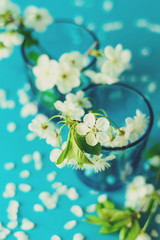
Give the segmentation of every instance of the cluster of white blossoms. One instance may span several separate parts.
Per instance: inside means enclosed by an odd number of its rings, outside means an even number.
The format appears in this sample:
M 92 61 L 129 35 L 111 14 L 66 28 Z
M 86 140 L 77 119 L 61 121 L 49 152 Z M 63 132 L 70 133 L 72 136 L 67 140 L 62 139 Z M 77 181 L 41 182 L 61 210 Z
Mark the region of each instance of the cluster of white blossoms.
M 97 73 L 97 72 L 90 70 L 86 71 L 85 73 L 91 80 L 93 82 L 96 84 L 110 84 L 108 85 L 115 83 L 119 81 L 119 76 L 126 70 L 130 68 L 131 53 L 130 50 L 126 49 L 124 50 L 121 44 L 118 44 L 115 48 L 115 49 L 111 46 L 106 46 L 104 50 L 104 52 L 97 50 L 97 54 L 95 49 L 94 51 L 93 49 L 93 55 L 95 55 L 99 61 L 98 62 L 100 68 L 100 72 Z
M 90 100 L 89 102 L 89 99 L 84 97 L 84 94 L 86 94 L 82 91 L 78 91 L 76 94 L 70 93 L 66 95 L 66 99 L 64 102 L 60 101 L 61 100 L 56 101 L 54 105 L 57 110 L 64 116 L 69 116 L 74 120 L 80 120 L 83 115 L 84 117 L 85 112 L 84 109 L 90 109 L 92 108 L 92 104 Z
M 12 54 L 14 47 L 15 46 L 20 45 L 23 41 L 23 36 L 17 32 L 15 31 L 9 31 L 1 33 L 0 34 L 0 59 L 7 58 Z
M 59 59 L 59 61 L 54 60 L 49 58 L 48 56 L 44 54 L 39 57 L 37 62 L 37 66 L 33 67 L 33 72 L 36 77 L 36 82 L 35 82 L 37 89 L 41 91 L 45 91 L 49 89 L 51 89 L 55 86 L 57 87 L 60 93 L 65 94 L 71 92 L 72 89 L 77 87 L 81 84 L 80 78 L 81 70 L 83 69 L 85 62 L 86 57 L 82 55 L 79 52 L 75 51 L 74 52 L 68 53 L 64 53 Z
M 151 237 L 146 233 L 141 232 L 143 233 L 139 234 L 135 240 L 151 240 Z
M 31 122 L 28 127 L 30 131 L 34 132 L 35 136 L 39 136 L 42 139 L 46 139 L 47 144 L 49 144 L 53 146 L 54 147 L 59 146 L 58 138 L 58 134 L 55 129 L 55 125 L 51 122 L 47 123 L 48 119 L 45 115 L 41 114 L 39 114 L 32 120 L 32 124 Z
M 18 5 L 15 4 L 8 0 L 1 0 L 0 3 L 0 29 L 2 29 L 2 32 L 0 34 L 0 60 L 4 58 L 8 58 L 11 54 L 13 51 L 13 47 L 22 43 L 25 36 L 25 28 L 29 29 L 33 29 L 38 32 L 43 32 L 46 30 L 47 26 L 53 22 L 53 18 L 52 17 L 46 9 L 42 8 L 38 8 L 34 6 L 30 6 L 25 9 L 23 16 L 21 16 L 21 11 Z
M 153 194 L 153 193 L 155 190 L 154 186 L 151 184 L 146 183 L 146 178 L 142 176 L 138 176 L 133 179 L 133 180 L 127 187 L 126 195 L 126 199 L 125 206 L 127 207 L 131 207 L 137 211 L 146 211 L 147 204 L 149 201 L 149 195 Z
M 133 118 L 130 117 L 125 120 L 126 124 L 125 126 L 120 128 L 121 129 L 117 129 L 111 125 L 109 119 L 108 121 L 105 117 L 101 117 L 96 120 L 95 115 L 92 113 L 86 114 L 83 119 L 83 123 L 79 123 L 77 126 L 76 130 L 79 135 L 85 136 L 86 141 L 89 145 L 94 146 L 99 142 L 102 145 L 106 147 L 121 147 L 126 146 L 130 143 L 132 143 L 139 139 L 146 131 L 148 124 L 148 119 L 147 119 L 145 114 L 141 113 L 141 111 L 137 109 L 136 114 Z

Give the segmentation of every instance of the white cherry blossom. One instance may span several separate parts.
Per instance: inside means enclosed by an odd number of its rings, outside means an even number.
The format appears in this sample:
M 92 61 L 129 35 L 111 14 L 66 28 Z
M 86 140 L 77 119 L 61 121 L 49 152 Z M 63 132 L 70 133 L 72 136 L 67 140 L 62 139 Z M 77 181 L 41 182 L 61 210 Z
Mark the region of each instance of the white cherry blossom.
M 15 29 L 17 24 L 18 24 L 20 15 L 20 10 L 19 6 L 15 4 L 8 0 L 1 0 L 0 3 L 0 28 L 4 28 L 6 27 L 8 29 Z
M 26 8 L 24 14 L 24 25 L 28 28 L 32 28 L 38 32 L 44 32 L 46 30 L 47 26 L 53 22 L 53 18 L 52 17 L 49 13 L 47 9 L 43 8 L 38 8 L 34 6 L 30 6 Z
M 106 84 L 110 85 L 115 83 L 119 81 L 119 79 L 115 76 L 110 76 L 104 73 L 100 72 L 96 72 L 92 70 L 87 70 L 86 72 L 85 70 L 85 75 L 89 77 L 93 83 L 98 84 Z
M 139 234 L 135 240 L 151 240 L 151 237 L 146 233 L 143 233 Z
M 70 93 L 66 95 L 66 100 L 73 103 L 78 107 L 88 109 L 92 107 L 92 105 L 91 101 L 88 101 L 90 100 L 84 97 L 85 93 L 82 91 L 78 91 L 76 94 Z
M 54 60 L 50 60 L 48 56 L 44 54 L 38 58 L 38 62 L 36 66 L 34 67 L 33 68 L 33 72 L 36 77 L 36 87 L 41 91 L 45 91 L 54 87 L 56 83 L 57 75 L 58 62 Z
M 131 142 L 132 142 L 136 141 L 139 137 L 140 136 L 144 135 L 146 131 L 148 124 L 149 120 L 147 119 L 145 114 L 143 114 L 140 110 L 136 110 L 136 116 L 133 117 L 135 118 L 132 118 L 130 117 L 125 120 L 126 121 L 125 134 L 126 135 L 124 135 L 126 139 L 127 139 Z
M 83 119 L 83 123 L 79 123 L 76 128 L 77 133 L 80 135 L 85 136 L 85 137 L 87 144 L 92 145 L 90 146 L 95 146 L 98 142 L 102 144 L 109 138 L 107 134 L 105 132 L 109 127 L 109 122 L 106 118 L 102 117 L 97 119 L 97 121 L 93 113 L 88 113 L 90 114 L 86 114 Z
M 45 115 L 41 114 L 39 114 L 32 120 L 32 124 L 31 122 L 28 127 L 30 131 L 34 132 L 35 135 L 38 136 L 43 139 L 47 139 L 46 140 L 47 143 L 52 145 L 53 146 L 58 146 L 58 139 L 57 134 L 54 130 L 54 124 L 51 122 L 47 123 L 47 125 L 43 125 L 48 121 L 48 119 Z
M 11 55 L 13 51 L 13 47 L 9 47 L 5 46 L 0 40 L 0 60 L 6 58 L 7 58 Z
M 106 75 L 113 76 L 118 76 L 124 71 L 130 67 L 131 53 L 129 50 L 123 50 L 123 48 L 121 44 L 118 44 L 115 48 L 115 49 L 111 46 L 109 46 L 105 47 L 104 52 L 106 59 L 106 60 L 103 64 L 101 69 L 103 74 L 104 72 Z
M 23 38 L 25 38 L 20 34 L 14 31 L 10 31 L 6 32 L 0 33 L 0 42 L 1 42 L 7 47 L 13 47 L 15 45 L 19 45 L 23 42 Z
M 65 53 L 60 57 L 59 62 L 62 63 L 67 63 L 70 67 L 80 69 L 78 70 L 82 70 L 82 69 L 84 66 L 84 56 L 80 54 L 81 53 L 77 51 L 73 51 L 75 52 Z
M 65 63 L 59 63 L 58 70 L 57 82 L 56 83 L 58 90 L 63 94 L 65 94 L 69 92 L 74 88 L 78 87 L 80 84 L 80 71 L 78 69 L 70 67 L 67 63 L 63 62 Z
M 91 158 L 89 158 L 94 165 L 95 172 L 103 171 L 106 169 L 104 168 L 109 168 L 110 166 L 109 161 L 113 160 L 114 158 L 115 160 L 115 156 L 114 155 L 110 155 L 104 158 L 103 159 L 103 155 L 101 154 L 97 156 L 95 155 Z
M 160 155 L 157 155 L 153 156 L 153 157 L 149 159 L 150 165 L 154 167 L 160 167 Z
M 133 180 L 127 187 L 126 196 L 126 200 L 125 205 L 128 207 L 132 207 L 136 210 L 139 211 L 143 206 L 143 211 L 145 211 L 145 207 L 144 204 L 146 201 L 146 196 L 153 193 L 154 191 L 154 186 L 151 184 L 147 184 L 146 181 L 145 177 L 141 176 L 138 176 L 133 179 Z
M 56 101 L 54 105 L 57 110 L 61 112 L 63 116 L 67 116 L 67 115 L 71 117 L 72 119 L 76 120 L 80 120 L 81 118 L 84 114 L 85 113 L 83 109 L 79 107 L 77 107 L 77 105 L 71 102 L 66 100 L 66 101 L 63 102 L 59 100 L 57 101 Z

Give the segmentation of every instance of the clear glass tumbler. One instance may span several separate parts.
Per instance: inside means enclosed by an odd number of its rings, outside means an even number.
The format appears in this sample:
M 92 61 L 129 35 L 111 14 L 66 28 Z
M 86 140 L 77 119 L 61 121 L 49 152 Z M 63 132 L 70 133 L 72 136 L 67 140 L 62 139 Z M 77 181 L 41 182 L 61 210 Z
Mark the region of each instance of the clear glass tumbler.
M 23 57 L 25 64 L 26 70 L 33 94 L 38 101 L 40 110 L 41 110 L 47 114 L 53 113 L 55 110 L 53 105 L 56 100 L 65 98 L 63 97 L 65 96 L 59 93 L 56 87 L 49 91 L 41 92 L 36 88 L 35 83 L 35 77 L 33 74 L 32 69 L 35 65 L 35 62 L 30 59 L 30 54 L 34 52 L 41 54 L 47 54 L 51 58 L 58 60 L 60 56 L 64 53 L 75 51 L 79 51 L 82 55 L 96 42 L 94 49 L 99 49 L 99 42 L 95 34 L 83 26 L 74 23 L 74 22 L 66 20 L 57 20 L 47 28 L 46 32 L 42 33 L 37 33 L 33 32 L 33 36 L 39 41 L 38 45 L 33 45 L 29 47 L 25 47 L 25 40 L 21 48 Z M 83 75 L 83 71 L 89 68 L 93 68 L 96 61 L 94 57 L 88 55 L 88 60 L 85 67 L 81 70 L 81 86 L 77 89 L 82 89 L 88 86 L 89 84 L 88 78 Z M 74 93 L 76 90 L 74 88 Z
M 152 127 L 153 121 L 153 113 L 150 105 L 146 98 L 142 94 L 136 90 L 126 85 L 122 84 L 114 84 L 109 86 L 99 85 L 95 85 L 91 86 L 86 89 L 86 96 L 91 97 L 95 99 L 97 108 L 103 108 L 107 113 L 110 118 L 120 126 L 124 126 L 125 122 L 125 118 L 135 116 L 137 108 L 149 118 L 149 122 L 148 127 L 144 135 L 139 138 L 138 140 L 123 147 L 102 147 L 102 154 L 105 156 L 112 154 L 116 156 L 116 158 L 110 162 L 111 166 L 110 168 L 98 173 L 95 173 L 94 170 L 77 170 L 77 174 L 82 181 L 90 187 L 96 189 L 100 191 L 113 191 L 120 188 L 126 184 L 136 173 L 139 166 L 141 155 L 144 149 L 150 132 Z

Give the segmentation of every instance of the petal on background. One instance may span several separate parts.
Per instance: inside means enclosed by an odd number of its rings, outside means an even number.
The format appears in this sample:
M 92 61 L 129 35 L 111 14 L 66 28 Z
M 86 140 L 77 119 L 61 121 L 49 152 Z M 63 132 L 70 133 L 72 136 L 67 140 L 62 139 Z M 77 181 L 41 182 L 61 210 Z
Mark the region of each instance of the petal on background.
M 77 133 L 80 135 L 81 135 L 85 136 L 87 133 L 88 132 L 91 130 L 83 123 L 79 123 L 76 128 Z
M 87 144 L 91 146 L 95 146 L 98 142 L 97 139 L 96 139 L 94 134 L 90 133 L 86 135 L 86 140 Z
M 86 114 L 83 119 L 84 122 L 88 127 L 92 128 L 95 124 L 95 120 L 96 122 L 95 117 L 93 113 L 88 113 L 90 114 Z
M 109 140 L 109 136 L 104 132 L 99 132 L 97 133 L 96 134 L 96 138 L 98 142 L 102 144 L 107 141 Z
M 109 122 L 106 118 L 102 117 L 100 118 L 96 121 L 96 128 L 100 131 L 106 131 L 109 127 L 110 123 Z
M 112 46 L 107 46 L 106 48 L 105 46 L 104 52 L 107 58 L 110 60 L 115 56 L 115 52 Z

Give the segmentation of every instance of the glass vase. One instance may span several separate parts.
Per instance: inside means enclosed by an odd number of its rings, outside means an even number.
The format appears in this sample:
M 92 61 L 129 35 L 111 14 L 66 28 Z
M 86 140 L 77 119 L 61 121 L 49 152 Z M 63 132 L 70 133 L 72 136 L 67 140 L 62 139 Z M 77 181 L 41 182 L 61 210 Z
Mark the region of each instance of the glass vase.
M 80 179 L 91 188 L 101 191 L 113 191 L 122 187 L 135 176 L 140 165 L 140 161 L 142 153 L 144 149 L 150 132 L 152 127 L 153 121 L 153 115 L 151 107 L 149 103 L 145 97 L 141 93 L 134 89 L 126 85 L 122 84 L 114 84 L 109 86 L 103 85 L 94 85 L 86 89 L 86 96 L 89 97 L 94 98 L 96 102 L 96 108 L 99 109 L 101 108 L 105 110 L 110 118 L 120 126 L 125 126 L 125 118 L 135 116 L 137 108 L 148 117 L 149 121 L 148 127 L 144 135 L 134 142 L 122 147 L 102 147 L 102 153 L 104 157 L 112 154 L 116 156 L 116 158 L 110 162 L 111 167 L 102 172 L 96 173 L 92 170 L 77 170 L 77 173 Z
M 39 55 L 43 54 L 47 54 L 50 58 L 58 60 L 60 56 L 64 53 L 68 53 L 74 51 L 78 51 L 82 54 L 86 53 L 87 50 L 96 42 L 94 49 L 99 49 L 99 43 L 97 38 L 94 33 L 93 33 L 83 26 L 74 23 L 74 22 L 66 20 L 57 20 L 52 24 L 50 25 L 44 33 L 37 33 L 33 32 L 34 39 L 38 39 L 38 44 L 30 46 L 31 47 L 26 47 L 25 40 L 23 44 L 21 49 L 23 58 L 25 63 L 26 70 L 31 87 L 32 92 L 34 97 L 35 97 L 39 104 L 39 110 L 47 115 L 55 113 L 54 102 L 59 99 L 64 100 L 65 96 L 58 92 L 57 88 L 55 87 L 52 89 L 47 91 L 41 92 L 36 88 L 35 81 L 35 77 L 32 70 L 36 64 L 34 60 L 31 60 L 31 56 L 35 51 Z M 90 84 L 88 78 L 84 76 L 83 71 L 89 68 L 94 68 L 96 60 L 93 56 L 88 56 L 87 63 L 81 71 L 81 84 L 78 88 L 78 90 L 82 89 L 86 87 Z M 76 89 L 73 90 L 75 93 Z

